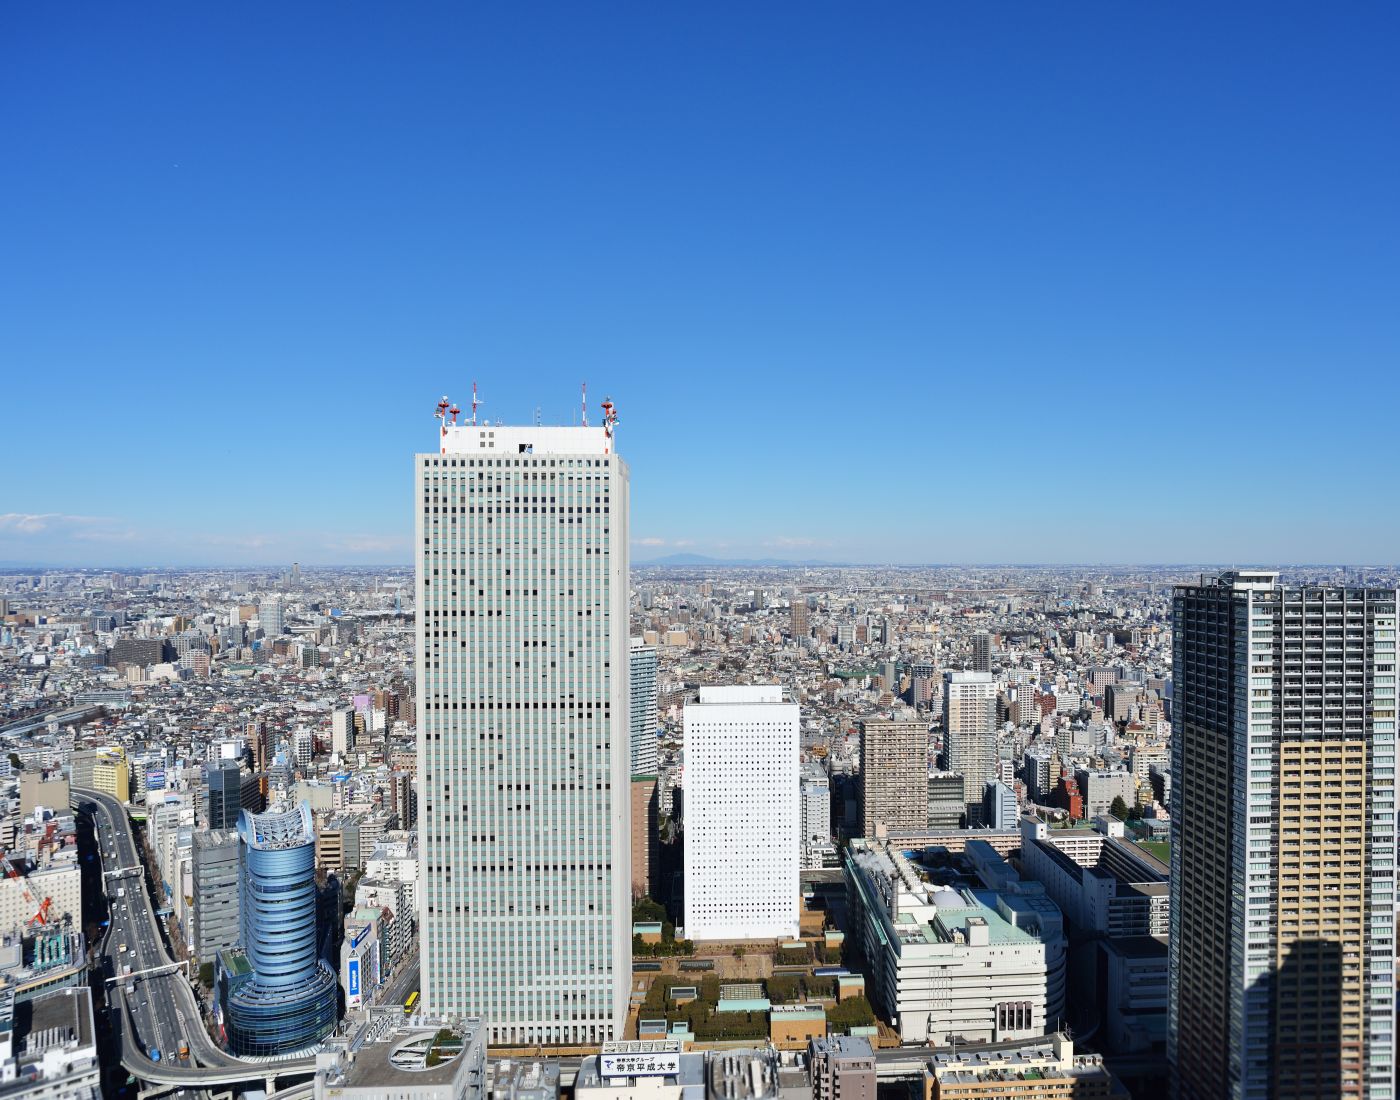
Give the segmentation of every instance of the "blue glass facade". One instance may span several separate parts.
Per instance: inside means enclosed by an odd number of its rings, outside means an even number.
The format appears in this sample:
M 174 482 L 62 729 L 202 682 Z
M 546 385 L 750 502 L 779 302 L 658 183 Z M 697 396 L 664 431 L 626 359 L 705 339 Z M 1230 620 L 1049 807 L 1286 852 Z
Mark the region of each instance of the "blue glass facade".
M 317 937 L 314 833 L 309 808 L 303 803 L 283 813 L 254 814 L 244 811 L 237 828 L 244 845 L 242 901 L 244 943 L 248 968 L 241 973 L 227 972 L 222 979 L 229 1049 L 240 1055 L 273 1055 L 302 1050 L 315 1045 L 334 1028 L 337 1012 L 337 987 L 333 971 L 317 956 Z

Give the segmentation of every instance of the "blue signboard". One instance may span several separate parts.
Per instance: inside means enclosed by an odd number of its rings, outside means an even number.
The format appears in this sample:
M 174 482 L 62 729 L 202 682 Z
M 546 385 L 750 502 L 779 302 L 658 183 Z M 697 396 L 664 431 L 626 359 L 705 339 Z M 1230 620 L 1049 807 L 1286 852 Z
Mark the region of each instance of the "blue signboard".
M 358 997 L 360 994 L 360 960 L 352 958 L 348 962 L 348 994 L 352 997 Z

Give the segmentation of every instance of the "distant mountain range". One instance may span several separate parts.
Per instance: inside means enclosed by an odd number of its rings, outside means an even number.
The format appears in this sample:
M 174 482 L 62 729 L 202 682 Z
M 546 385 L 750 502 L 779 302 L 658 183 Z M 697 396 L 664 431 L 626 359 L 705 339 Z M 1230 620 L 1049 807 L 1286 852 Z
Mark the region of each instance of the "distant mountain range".
M 770 567 L 827 567 L 841 565 L 845 563 L 816 560 L 788 560 L 772 558 L 754 559 L 739 558 L 733 559 L 722 559 L 694 553 L 678 553 L 658 558 L 632 561 L 634 566 Z

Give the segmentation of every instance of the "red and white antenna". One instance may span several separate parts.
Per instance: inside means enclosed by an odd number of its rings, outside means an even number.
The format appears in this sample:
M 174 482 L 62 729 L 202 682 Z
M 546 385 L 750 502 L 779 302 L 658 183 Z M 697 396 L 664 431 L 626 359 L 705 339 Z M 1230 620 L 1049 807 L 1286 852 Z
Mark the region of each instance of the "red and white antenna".
M 601 404 L 604 416 L 604 429 L 606 438 L 605 453 L 609 453 L 614 433 L 618 420 L 616 409 L 609 397 Z
M 581 398 L 582 420 L 582 426 L 587 428 L 588 424 L 587 401 L 586 396 L 586 381 L 581 384 Z
M 477 426 L 477 408 L 481 403 L 478 396 L 477 389 L 477 384 L 474 380 L 472 385 L 471 420 L 470 422 L 472 426 Z
M 453 404 L 449 411 L 452 419 L 451 423 L 453 427 L 457 426 L 457 419 L 461 412 L 461 410 L 457 405 Z
M 450 405 L 449 399 L 444 395 L 436 406 L 435 418 L 440 420 L 442 423 L 440 430 L 440 453 L 446 454 L 445 441 L 447 433 L 447 423 L 446 418 Z

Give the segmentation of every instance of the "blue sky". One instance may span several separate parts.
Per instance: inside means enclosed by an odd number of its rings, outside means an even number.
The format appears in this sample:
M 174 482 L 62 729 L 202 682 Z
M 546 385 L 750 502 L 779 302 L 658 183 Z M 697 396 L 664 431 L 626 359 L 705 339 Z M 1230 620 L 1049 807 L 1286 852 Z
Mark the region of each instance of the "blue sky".
M 581 380 L 620 407 L 619 448 L 632 465 L 634 558 L 676 553 L 910 562 L 1397 561 L 1395 373 L 1400 343 L 1400 69 L 1393 63 L 1400 9 L 1384 4 L 1027 4 L 7 4 L 0 19 L 0 562 L 127 564 L 408 561 L 412 452 L 434 446 L 433 404 L 444 392 L 462 402 L 478 380 L 491 418 L 571 422 Z

